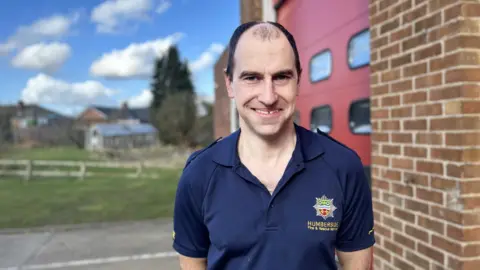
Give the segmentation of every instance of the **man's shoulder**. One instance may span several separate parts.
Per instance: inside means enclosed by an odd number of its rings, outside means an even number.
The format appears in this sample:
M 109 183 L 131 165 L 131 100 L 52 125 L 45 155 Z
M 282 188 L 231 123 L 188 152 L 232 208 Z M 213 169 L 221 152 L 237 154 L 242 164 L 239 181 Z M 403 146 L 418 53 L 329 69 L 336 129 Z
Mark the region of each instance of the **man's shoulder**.
M 191 154 L 190 155 L 187 159 L 184 168 L 184 170 L 194 168 L 194 169 L 207 168 L 210 164 L 214 164 L 210 161 L 212 161 L 213 153 L 215 151 L 215 147 L 218 143 L 218 142 L 222 140 L 222 137 L 220 137 L 208 145 L 208 146 L 198 149 Z
M 322 145 L 326 154 L 324 157 L 330 164 L 334 164 L 340 168 L 347 169 L 358 169 L 357 166 L 361 166 L 361 159 L 357 152 L 350 147 L 326 133 L 317 130 L 314 135 L 315 139 Z

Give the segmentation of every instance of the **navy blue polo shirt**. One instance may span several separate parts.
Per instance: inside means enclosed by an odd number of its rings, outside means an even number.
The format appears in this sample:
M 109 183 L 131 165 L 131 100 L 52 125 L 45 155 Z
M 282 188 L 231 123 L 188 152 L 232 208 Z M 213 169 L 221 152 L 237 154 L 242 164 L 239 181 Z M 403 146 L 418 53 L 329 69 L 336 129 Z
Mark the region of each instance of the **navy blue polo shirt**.
M 356 153 L 327 136 L 312 132 L 296 124 L 297 143 L 291 159 L 277 187 L 272 195 L 261 183 L 240 161 L 237 150 L 237 143 L 241 131 L 239 130 L 201 151 L 194 153 L 188 160 L 178 185 L 174 210 L 174 219 L 173 248 L 179 253 L 186 256 L 207 258 L 208 269 L 236 270 L 247 269 L 280 269 L 284 270 L 313 269 L 336 269 L 335 249 L 342 251 L 354 251 L 371 247 L 375 242 L 373 230 L 374 222 L 370 188 L 360 160 Z

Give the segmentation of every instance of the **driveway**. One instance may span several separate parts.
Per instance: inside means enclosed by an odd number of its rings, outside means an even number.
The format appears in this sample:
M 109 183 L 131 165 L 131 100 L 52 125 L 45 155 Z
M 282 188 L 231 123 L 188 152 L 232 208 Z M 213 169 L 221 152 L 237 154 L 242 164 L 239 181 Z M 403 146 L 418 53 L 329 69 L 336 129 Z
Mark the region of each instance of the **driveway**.
M 77 270 L 96 269 L 101 270 L 146 269 L 156 269 L 175 270 L 179 269 L 176 254 L 171 247 L 172 225 L 170 220 L 159 220 L 154 221 L 108 224 L 92 226 L 85 226 L 78 228 L 59 228 L 30 232 L 14 232 L 0 231 L 0 270 L 56 269 Z

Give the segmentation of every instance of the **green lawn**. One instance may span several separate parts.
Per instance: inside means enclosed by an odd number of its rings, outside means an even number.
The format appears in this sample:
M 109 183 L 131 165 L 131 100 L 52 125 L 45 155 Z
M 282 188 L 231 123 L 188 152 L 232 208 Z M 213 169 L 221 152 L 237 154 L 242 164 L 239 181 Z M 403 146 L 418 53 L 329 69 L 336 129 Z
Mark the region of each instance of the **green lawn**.
M 81 149 L 74 147 L 52 147 L 50 148 L 36 148 L 28 149 L 14 148 L 10 149 L 7 153 L 1 154 L 0 158 L 7 159 L 21 159 L 44 160 L 64 160 L 73 161 L 92 160 L 96 160 L 97 158 L 85 149 Z
M 72 178 L 64 179 L 60 178 L 40 179 L 35 179 L 27 183 L 18 178 L 3 178 L 0 182 L 0 228 L 16 228 L 96 222 L 122 221 L 150 219 L 172 216 L 175 193 L 181 170 L 170 170 L 166 169 L 161 171 L 158 178 L 147 178 L 131 179 L 116 177 L 87 178 L 83 181 L 79 181 Z

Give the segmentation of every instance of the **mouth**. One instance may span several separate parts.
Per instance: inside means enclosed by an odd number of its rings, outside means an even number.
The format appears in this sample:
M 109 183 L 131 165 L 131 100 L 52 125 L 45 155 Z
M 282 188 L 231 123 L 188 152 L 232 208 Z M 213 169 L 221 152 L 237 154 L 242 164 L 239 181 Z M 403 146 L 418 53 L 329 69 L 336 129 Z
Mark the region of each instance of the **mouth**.
M 270 117 L 279 115 L 283 110 L 284 109 L 258 109 L 252 108 L 252 110 L 256 112 L 258 115 Z

